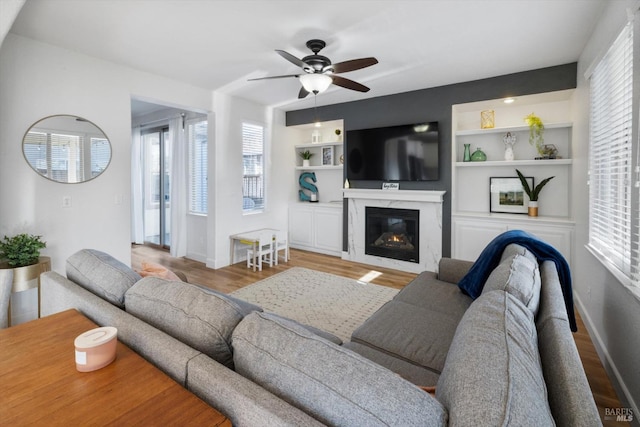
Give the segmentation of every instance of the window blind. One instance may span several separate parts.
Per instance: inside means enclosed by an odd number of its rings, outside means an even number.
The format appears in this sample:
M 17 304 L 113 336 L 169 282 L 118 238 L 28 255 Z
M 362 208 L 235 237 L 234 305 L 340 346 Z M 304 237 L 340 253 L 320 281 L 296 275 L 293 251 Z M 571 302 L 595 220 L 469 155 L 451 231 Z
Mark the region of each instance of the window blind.
M 207 192 L 208 172 L 208 155 L 207 134 L 208 124 L 207 120 L 195 119 L 187 122 L 187 138 L 189 150 L 189 189 L 190 211 L 194 213 L 206 214 L 208 198 Z
M 247 212 L 263 210 L 265 205 L 264 188 L 264 129 L 262 126 L 246 123 L 242 123 L 242 130 L 243 158 L 243 211 Z
M 589 199 L 589 245 L 628 278 L 637 277 L 638 261 L 638 210 L 634 203 L 638 198 L 632 192 L 635 187 L 632 181 L 634 168 L 633 123 L 633 23 L 628 23 L 600 62 L 596 65 L 590 79 L 591 105 L 590 118 Z
M 35 166 L 35 168 L 49 178 L 59 182 L 76 182 L 83 181 L 85 175 L 84 148 L 85 138 L 80 135 L 71 135 L 52 132 L 29 131 L 25 138 L 25 154 L 30 164 Z

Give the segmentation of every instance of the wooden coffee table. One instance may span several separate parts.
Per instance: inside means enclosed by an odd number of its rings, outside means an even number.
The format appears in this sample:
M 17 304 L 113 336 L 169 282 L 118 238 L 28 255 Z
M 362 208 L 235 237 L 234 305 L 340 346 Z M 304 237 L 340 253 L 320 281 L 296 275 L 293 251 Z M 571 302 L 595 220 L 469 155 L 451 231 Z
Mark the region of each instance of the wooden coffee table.
M 96 371 L 84 373 L 78 372 L 75 365 L 74 340 L 78 335 L 97 326 L 75 310 L 69 310 L 0 331 L 0 425 L 66 425 L 167 426 L 171 425 L 232 426 L 231 422 L 223 415 L 190 392 L 122 343 L 118 342 L 115 361 L 106 367 Z

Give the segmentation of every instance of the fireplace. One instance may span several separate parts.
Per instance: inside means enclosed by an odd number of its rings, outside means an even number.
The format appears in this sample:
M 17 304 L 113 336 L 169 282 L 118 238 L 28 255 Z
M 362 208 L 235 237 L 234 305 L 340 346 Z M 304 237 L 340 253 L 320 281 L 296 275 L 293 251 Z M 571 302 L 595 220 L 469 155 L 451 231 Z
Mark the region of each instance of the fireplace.
M 419 264 L 419 218 L 420 210 L 366 207 L 365 218 L 365 254 L 411 262 Z

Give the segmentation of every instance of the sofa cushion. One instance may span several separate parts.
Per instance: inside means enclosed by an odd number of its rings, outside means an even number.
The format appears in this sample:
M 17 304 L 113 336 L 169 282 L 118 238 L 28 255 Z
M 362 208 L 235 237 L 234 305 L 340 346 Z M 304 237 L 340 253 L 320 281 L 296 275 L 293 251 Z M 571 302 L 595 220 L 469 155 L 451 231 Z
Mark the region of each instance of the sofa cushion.
M 66 264 L 66 270 L 67 278 L 122 309 L 124 306 L 124 294 L 132 285 L 141 279 L 140 275 L 130 268 L 110 255 L 100 251 L 92 249 L 84 249 L 77 252 L 68 258 Z
M 233 359 L 231 345 L 231 335 L 234 328 L 250 311 L 218 293 L 210 292 L 198 286 L 182 282 L 171 281 L 155 277 L 145 277 L 126 292 L 125 299 L 126 311 L 229 367 L 233 367 Z
M 505 247 L 501 255 L 501 262 L 508 258 L 512 257 L 514 255 L 521 255 L 525 257 L 534 263 L 537 263 L 538 261 L 535 255 L 525 247 L 515 243 L 511 243 Z
M 353 341 L 350 341 L 343 344 L 343 347 L 355 352 L 364 357 L 394 372 L 414 384 L 420 386 L 435 386 L 439 377 L 439 373 L 434 372 L 433 370 L 427 369 L 409 361 L 396 357 L 385 352 Z
M 469 296 L 463 293 L 457 285 L 437 279 L 435 273 L 431 272 L 423 272 L 414 279 L 402 289 L 399 292 L 393 300 L 400 301 L 427 309 L 437 311 L 449 316 L 461 319 L 464 313 L 473 301 Z
M 448 350 L 461 317 L 457 314 L 449 315 L 445 312 L 421 307 L 401 301 L 392 300 L 388 302 L 377 311 L 362 325 L 353 332 L 351 341 L 368 346 L 393 356 L 410 362 L 439 374 L 443 368 Z
M 528 307 L 535 316 L 538 310 L 540 298 L 541 282 L 539 268 L 537 262 L 532 262 L 526 255 L 514 254 L 505 259 L 492 271 L 484 285 L 483 293 L 495 290 L 502 290 L 507 292 L 518 298 L 524 305 Z
M 436 396 L 449 411 L 451 425 L 492 425 L 543 426 L 554 425 L 547 398 L 547 394 L 537 344 L 537 335 L 532 313 L 515 297 L 504 291 L 485 292 L 473 303 L 459 324 L 436 389 Z
M 390 371 L 350 351 L 313 334 L 299 325 L 269 314 L 256 312 L 249 315 L 237 326 L 233 334 L 234 363 L 238 372 L 324 423 L 331 425 L 365 425 L 369 426 L 394 425 L 445 425 L 448 417 L 441 404 L 434 398 Z

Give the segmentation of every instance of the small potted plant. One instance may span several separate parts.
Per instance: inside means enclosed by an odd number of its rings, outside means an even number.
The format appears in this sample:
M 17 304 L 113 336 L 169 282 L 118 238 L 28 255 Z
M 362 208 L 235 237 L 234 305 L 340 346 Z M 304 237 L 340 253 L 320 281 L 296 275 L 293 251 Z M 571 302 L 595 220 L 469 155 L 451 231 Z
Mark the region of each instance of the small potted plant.
M 310 160 L 313 156 L 315 154 L 310 151 L 310 150 L 307 150 L 299 152 L 300 157 L 303 159 L 303 167 L 309 167 L 310 165 Z
M 548 182 L 554 178 L 554 176 L 546 178 L 533 188 L 534 189 L 530 188 L 528 182 L 520 171 L 516 169 L 517 174 L 522 184 L 523 188 L 525 192 L 529 198 L 528 213 L 529 216 L 538 217 L 538 200 L 539 194 L 541 190 Z
M 341 135 L 342 131 L 339 129 L 335 129 L 334 134 L 335 132 L 336 137 L 336 141 L 339 142 L 341 141 Z
M 42 236 L 37 236 L 24 233 L 11 237 L 5 236 L 0 241 L 0 258 L 5 260 L 10 268 L 15 268 L 27 266 L 39 263 L 40 250 L 46 247 L 46 242 L 41 240 Z
M 544 141 L 543 135 L 544 131 L 544 125 L 541 119 L 533 113 L 527 115 L 524 119 L 530 130 L 529 139 L 529 143 L 533 146 L 535 146 L 538 152 L 541 156 L 545 156 Z

